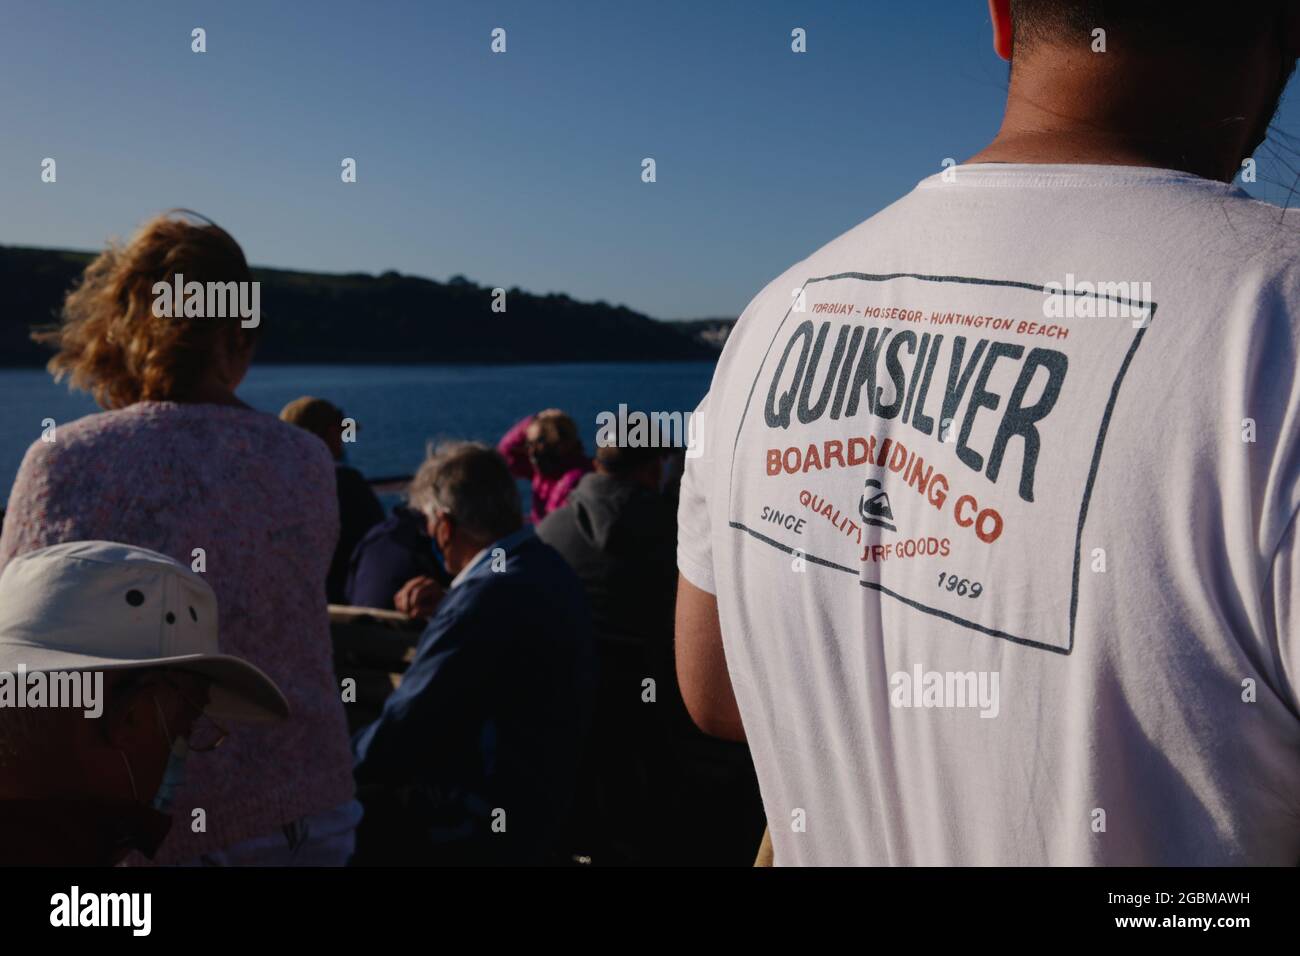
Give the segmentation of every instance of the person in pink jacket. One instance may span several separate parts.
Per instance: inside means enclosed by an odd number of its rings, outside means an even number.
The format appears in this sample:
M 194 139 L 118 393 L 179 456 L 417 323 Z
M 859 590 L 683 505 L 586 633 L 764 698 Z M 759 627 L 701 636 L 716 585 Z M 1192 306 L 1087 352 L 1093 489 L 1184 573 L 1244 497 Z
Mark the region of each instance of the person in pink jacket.
M 552 511 L 564 505 L 569 494 L 585 474 L 592 470 L 592 464 L 585 452 L 574 420 L 559 409 L 552 408 L 524 418 L 511 428 L 498 444 L 498 451 L 506 460 L 513 475 L 530 480 L 532 491 L 531 521 L 536 523 Z

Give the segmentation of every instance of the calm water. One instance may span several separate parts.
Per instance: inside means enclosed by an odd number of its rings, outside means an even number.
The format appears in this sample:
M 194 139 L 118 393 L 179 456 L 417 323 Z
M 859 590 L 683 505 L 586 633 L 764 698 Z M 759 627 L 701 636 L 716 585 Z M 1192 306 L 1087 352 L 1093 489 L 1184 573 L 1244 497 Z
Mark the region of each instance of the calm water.
M 295 397 L 308 394 L 331 400 L 361 424 L 356 443 L 348 447 L 348 461 L 370 477 L 411 473 L 422 460 L 426 440 L 448 438 L 476 439 L 493 443 L 524 414 L 558 406 L 575 417 L 589 450 L 594 448 L 597 412 L 616 411 L 620 403 L 645 411 L 692 411 L 708 389 L 713 362 L 676 362 L 672 363 L 616 363 L 515 366 L 254 366 L 238 392 L 243 401 L 273 414 Z M 43 418 L 65 423 L 99 410 L 90 397 L 55 384 L 43 370 L 0 370 L 0 491 L 5 502 L 26 448 L 40 436 Z

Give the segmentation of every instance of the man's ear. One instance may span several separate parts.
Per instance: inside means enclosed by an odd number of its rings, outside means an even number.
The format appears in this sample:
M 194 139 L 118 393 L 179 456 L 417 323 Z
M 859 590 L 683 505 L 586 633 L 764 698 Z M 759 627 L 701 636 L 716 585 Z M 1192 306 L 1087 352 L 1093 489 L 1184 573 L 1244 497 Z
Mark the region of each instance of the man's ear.
M 993 34 L 993 47 L 998 56 L 1009 62 L 1012 55 L 1012 39 L 1011 0 L 989 0 L 989 8 Z
M 453 520 L 450 515 L 444 513 L 434 529 L 435 533 L 435 540 L 440 552 L 445 552 L 447 546 L 454 535 L 454 531 Z

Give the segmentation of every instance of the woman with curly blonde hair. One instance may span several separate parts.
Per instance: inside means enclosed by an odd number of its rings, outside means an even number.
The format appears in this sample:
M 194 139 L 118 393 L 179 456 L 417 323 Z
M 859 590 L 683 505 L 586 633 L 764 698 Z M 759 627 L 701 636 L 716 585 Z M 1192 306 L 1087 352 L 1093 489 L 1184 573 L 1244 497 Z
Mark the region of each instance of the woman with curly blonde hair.
M 113 244 L 91 263 L 65 302 L 61 325 L 36 336 L 58 349 L 48 366 L 56 379 L 90 392 L 105 411 L 57 427 L 55 442 L 36 440 L 26 454 L 12 491 L 0 544 L 0 571 L 14 555 L 65 541 L 103 539 L 151 548 L 203 572 L 219 598 L 221 650 L 251 660 L 274 678 L 289 699 L 293 714 L 284 724 L 207 729 L 214 739 L 229 731 L 218 750 L 191 753 L 172 810 L 176 822 L 155 859 L 164 863 L 342 864 L 350 854 L 360 809 L 353 799 L 350 751 L 343 708 L 333 675 L 324 580 L 339 529 L 332 458 L 319 438 L 248 406 L 235 395 L 251 361 L 258 328 L 226 310 L 165 308 L 159 294 L 182 277 L 187 301 L 191 282 L 244 292 L 254 280 L 242 251 L 228 232 L 194 213 L 175 211 L 153 218 L 126 244 Z M 152 803 L 154 794 L 136 794 L 123 775 L 122 800 Z M 209 749 L 191 739 L 192 751 Z
M 156 286 L 179 274 L 189 283 L 253 283 L 242 249 L 226 231 L 193 213 L 173 210 L 146 223 L 128 246 L 112 245 L 88 266 L 80 284 L 66 296 L 61 326 L 33 337 L 59 349 L 47 366 L 58 381 L 68 377 L 72 386 L 92 393 L 102 408 L 121 408 L 142 401 L 239 403 L 232 392 L 247 371 L 258 329 L 234 318 L 204 318 L 194 321 L 158 314 Z

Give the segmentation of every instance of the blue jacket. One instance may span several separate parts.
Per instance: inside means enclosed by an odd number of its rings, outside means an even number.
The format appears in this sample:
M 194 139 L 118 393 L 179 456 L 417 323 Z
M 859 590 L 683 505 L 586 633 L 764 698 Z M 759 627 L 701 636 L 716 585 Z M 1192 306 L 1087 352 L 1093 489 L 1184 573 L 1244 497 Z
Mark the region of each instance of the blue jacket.
M 423 575 L 436 578 L 446 585 L 451 579 L 436 559 L 434 545 L 426 530 L 426 520 L 423 515 L 404 507 L 396 507 L 388 518 L 371 528 L 353 550 L 345 591 L 346 603 L 357 606 L 385 609 L 394 609 L 393 597 L 412 578 Z
M 377 720 L 354 737 L 355 775 L 362 788 L 375 783 L 399 794 L 402 822 L 388 827 L 397 839 L 424 844 L 437 862 L 542 862 L 561 849 L 593 703 L 595 676 L 593 640 L 586 599 L 581 584 L 559 554 L 526 527 L 488 547 L 486 555 L 446 594 L 418 643 L 415 658 Z

